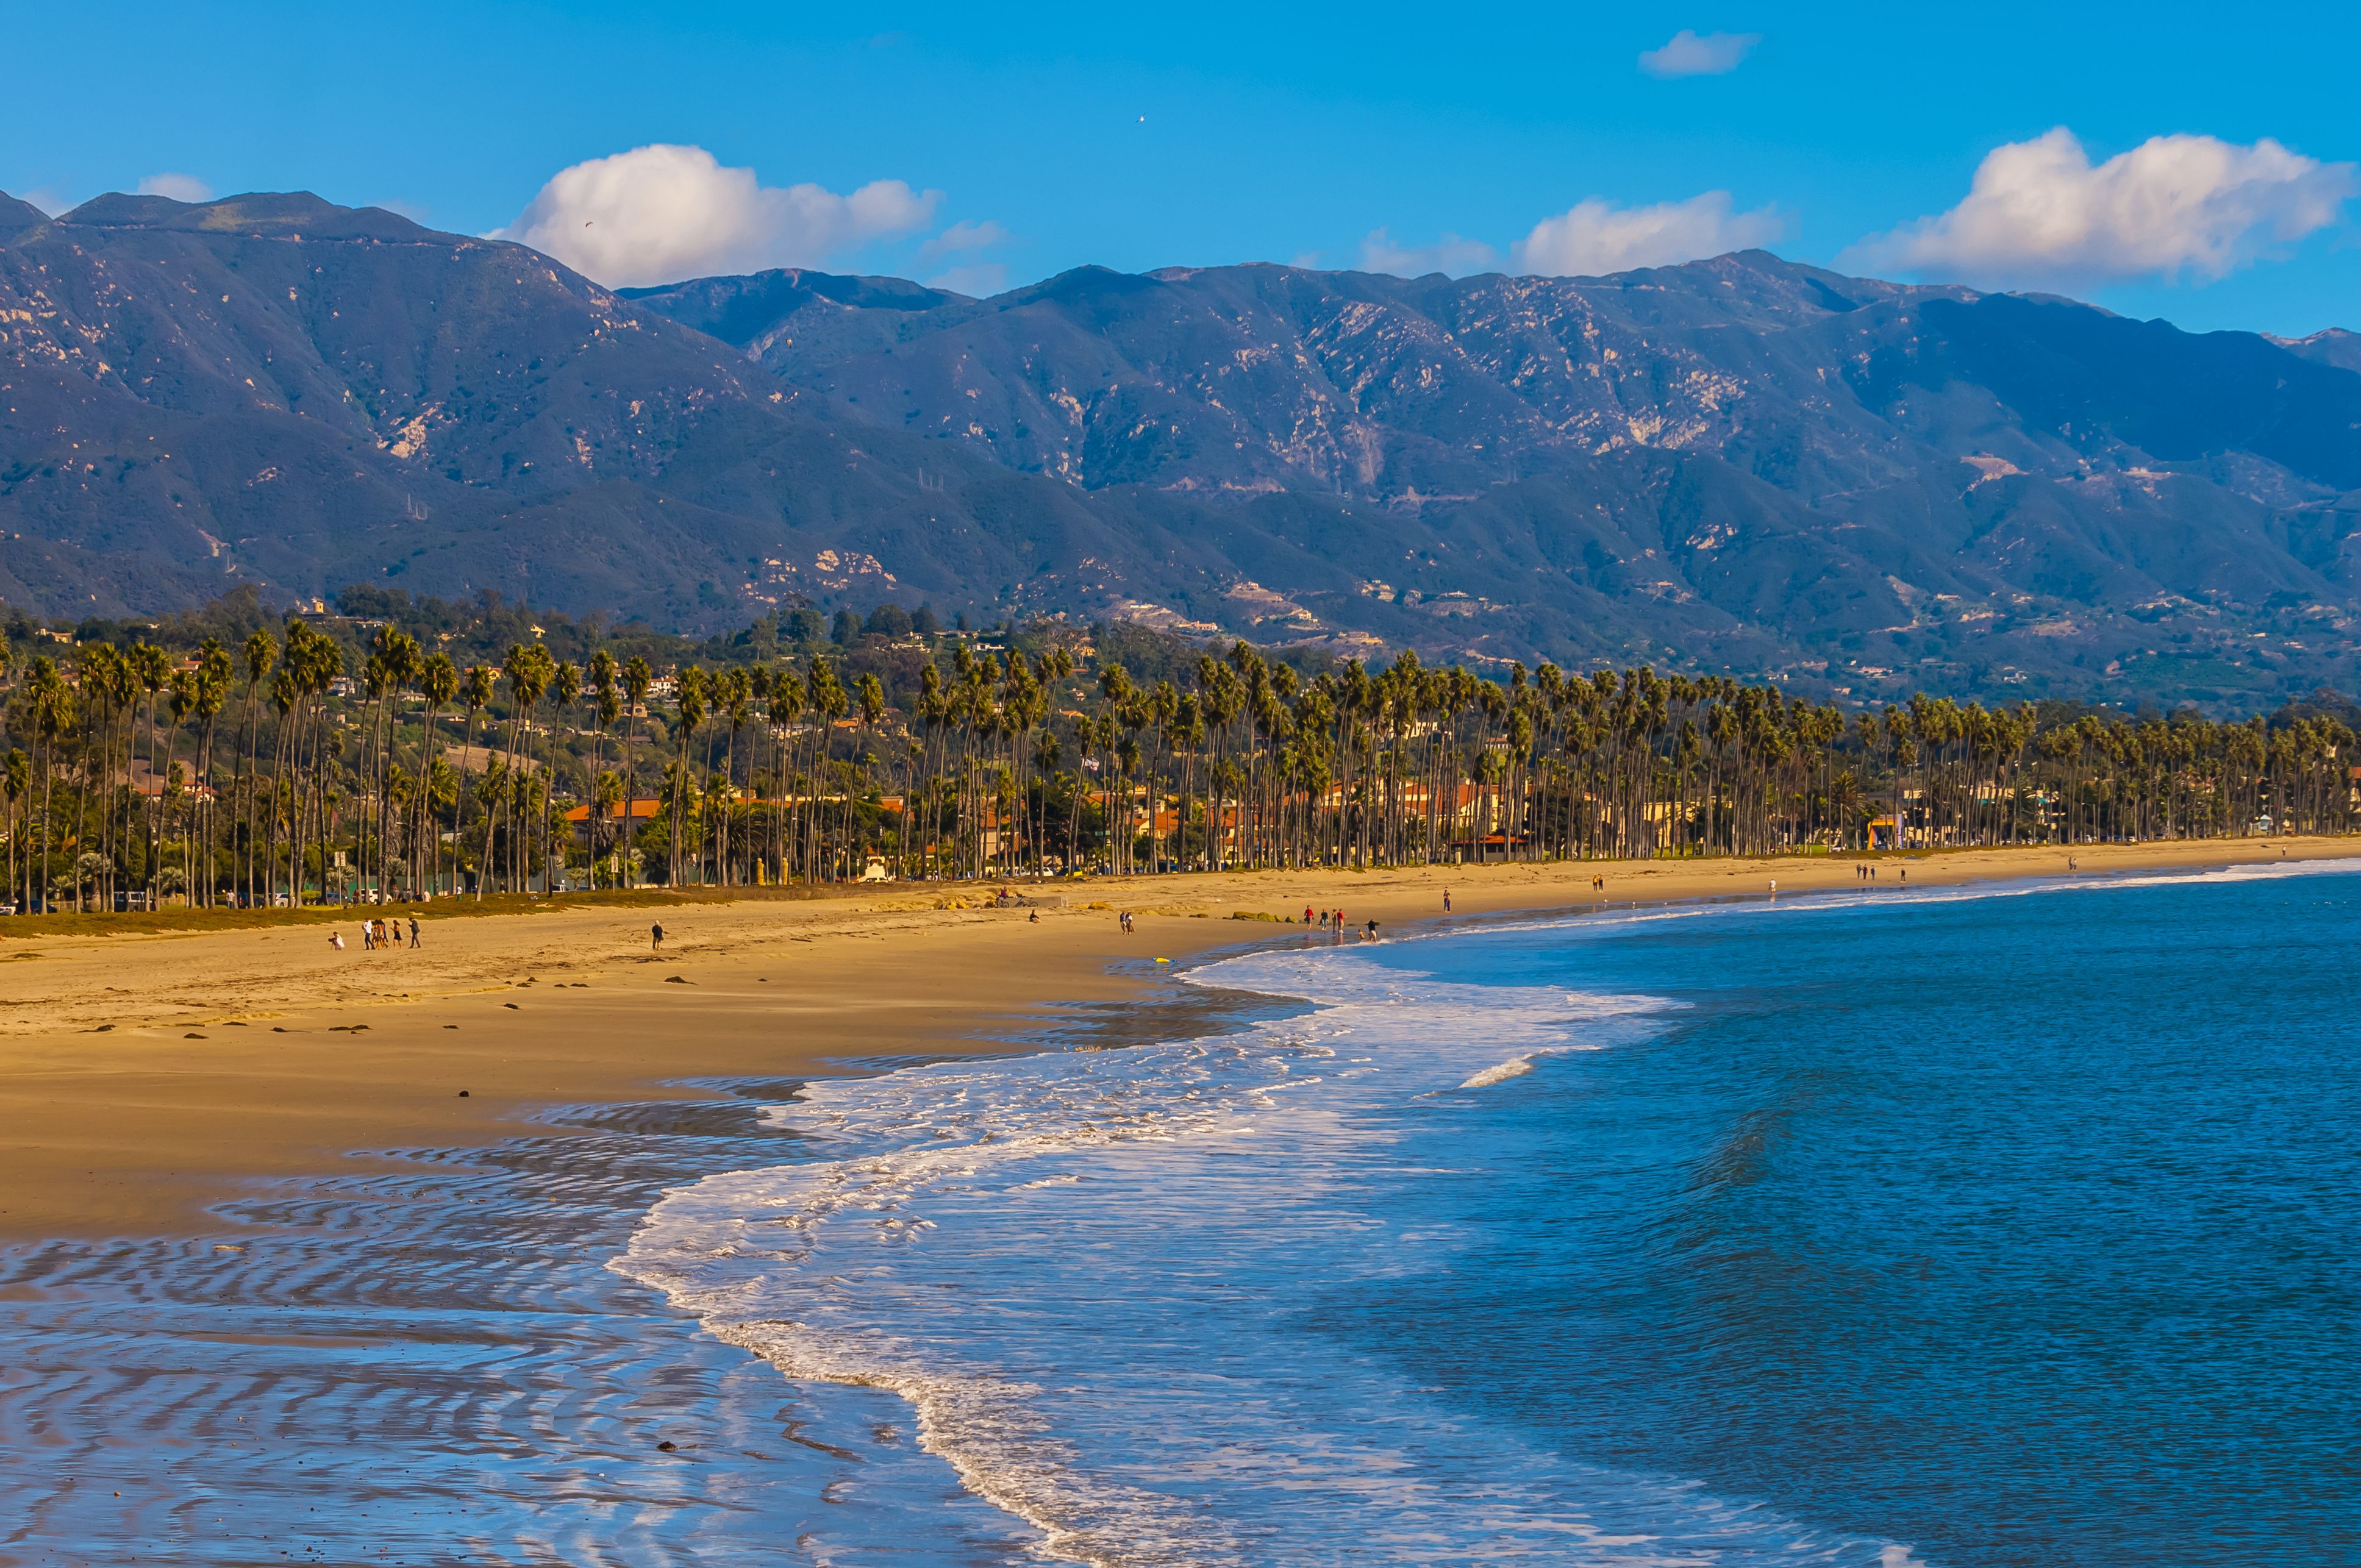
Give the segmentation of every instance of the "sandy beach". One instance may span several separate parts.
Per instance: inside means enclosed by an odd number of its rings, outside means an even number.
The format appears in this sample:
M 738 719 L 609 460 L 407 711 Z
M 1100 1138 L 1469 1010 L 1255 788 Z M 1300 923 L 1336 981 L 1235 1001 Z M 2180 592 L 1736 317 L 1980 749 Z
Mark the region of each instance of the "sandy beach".
M 1173 970 L 1224 948 L 1321 940 L 1276 918 L 1331 907 L 1393 934 L 1444 916 L 1465 920 L 1686 900 L 1854 890 L 1860 862 L 1790 861 L 1206 876 L 1063 885 L 1064 909 L 983 908 L 978 887 L 884 887 L 830 897 L 575 906 L 425 920 L 417 950 L 364 952 L 352 920 L 159 934 L 0 937 L 9 1007 L 0 1025 L 0 1568 L 62 1562 L 600 1562 L 756 1568 L 790 1542 L 819 1561 L 1029 1562 L 1038 1532 L 955 1479 L 901 1392 L 793 1376 L 616 1264 L 667 1195 L 803 1166 L 827 1146 L 828 1089 L 794 1119 L 771 1114 L 804 1083 L 934 1057 L 1191 1038 L 1293 1013 L 1300 1004 L 1175 982 Z M 2353 856 L 2361 841 L 2078 850 L 2082 874 Z M 2063 874 L 2065 854 L 2035 850 L 1880 858 L 1878 887 L 1898 898 L 1968 879 Z M 1126 1203 L 1066 1212 L 1060 1257 L 1131 1245 Z M 1128 1059 L 1055 1055 L 1034 1066 L 1127 1084 Z M 745 1255 L 758 1270 L 790 1236 L 766 1218 Z M 919 1111 L 918 1138 L 973 1136 Z
M 825 899 L 686 904 L 653 909 L 563 905 L 530 914 L 425 920 L 418 949 L 364 952 L 355 922 L 148 935 L 0 938 L 0 1238 L 203 1234 L 210 1206 L 257 1179 L 364 1168 L 367 1149 L 481 1146 L 516 1134 L 534 1107 L 700 1095 L 683 1080 L 799 1077 L 895 1057 L 1016 1047 L 1115 1003 L 1153 999 L 1161 966 L 1283 931 L 1262 918 L 1340 907 L 1354 928 L 1374 917 L 1383 932 L 1442 916 L 1446 888 L 1456 917 L 1717 896 L 1784 895 L 1857 885 L 1856 858 L 1189 875 L 1057 885 L 1064 909 L 981 908 L 989 888 L 903 884 Z M 2086 847 L 2073 852 L 2084 873 L 2361 855 L 2350 839 Z M 2053 848 L 1874 857 L 1881 890 L 2065 872 L 2068 856 Z M 667 929 L 663 952 L 650 951 L 653 920 Z

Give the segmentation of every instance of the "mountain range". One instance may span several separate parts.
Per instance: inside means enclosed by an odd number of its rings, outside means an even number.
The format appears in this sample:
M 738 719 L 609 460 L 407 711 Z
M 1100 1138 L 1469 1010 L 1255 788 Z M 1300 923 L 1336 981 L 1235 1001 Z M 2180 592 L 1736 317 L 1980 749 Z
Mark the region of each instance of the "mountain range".
M 1667 668 L 1773 675 L 1804 690 L 1868 700 L 1907 688 L 2235 703 L 2352 680 L 2361 564 L 2361 337 L 2186 333 L 2068 301 L 1853 279 L 1752 251 L 1600 279 L 1394 277 L 1253 265 L 1125 274 L 1089 267 L 982 301 L 903 280 L 790 270 L 611 291 L 530 250 L 291 193 L 202 203 L 110 194 L 56 218 L 0 196 L 0 598 L 50 617 L 159 612 L 247 582 L 299 601 L 360 581 L 714 630 L 789 605 L 932 604 L 982 618 L 1060 613 L 1361 652 L 1407 641 L 1440 657 L 1649 660 Z

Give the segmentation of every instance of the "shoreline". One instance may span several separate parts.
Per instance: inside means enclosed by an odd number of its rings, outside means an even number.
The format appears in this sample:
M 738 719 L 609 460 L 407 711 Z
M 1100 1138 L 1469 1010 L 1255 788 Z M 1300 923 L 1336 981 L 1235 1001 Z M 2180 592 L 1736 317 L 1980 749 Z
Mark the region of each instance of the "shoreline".
M 1832 857 L 1199 873 L 1055 884 L 1068 906 L 1041 912 L 979 907 L 998 884 L 899 884 L 829 899 L 685 899 L 664 906 L 563 906 L 423 922 L 420 949 L 364 953 L 347 919 L 239 929 L 39 938 L 0 945 L 0 1241 L 220 1234 L 210 1207 L 277 1179 L 351 1175 L 384 1163 L 372 1150 L 483 1148 L 524 1132 L 548 1135 L 551 1106 L 720 1099 L 697 1080 L 800 1080 L 931 1057 L 1038 1049 L 1047 1039 L 1185 1003 L 1172 968 L 1217 949 L 1250 946 L 1287 930 L 1272 917 L 1340 906 L 1351 927 L 1376 917 L 1381 934 L 1441 921 L 1446 887 L 1456 916 L 1534 915 L 1623 903 L 1649 904 L 1856 888 L 1855 866 L 1879 864 L 1881 890 L 1985 881 L 2066 874 L 2069 850 L 2046 847 Z M 2361 838 L 2079 846 L 2082 874 L 2361 857 Z M 648 950 L 653 920 L 665 922 L 664 950 Z M 342 926 L 351 945 L 331 950 L 325 932 Z M 1138 930 L 1120 932 L 1116 910 L 1132 911 Z

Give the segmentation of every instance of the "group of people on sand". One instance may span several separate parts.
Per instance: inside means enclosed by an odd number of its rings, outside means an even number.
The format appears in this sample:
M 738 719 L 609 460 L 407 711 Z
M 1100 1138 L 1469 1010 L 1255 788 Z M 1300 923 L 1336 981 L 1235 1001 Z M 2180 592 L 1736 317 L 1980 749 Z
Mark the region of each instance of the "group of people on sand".
M 1856 864 L 1856 879 L 1862 881 L 1878 881 L 1879 869 L 1876 865 L 1868 863 Z M 1907 876 L 1907 868 L 1899 868 L 1899 881 L 1906 885 Z
M 1308 905 L 1303 912 L 1302 922 L 1307 927 L 1315 926 L 1340 939 L 1345 929 L 1345 916 L 1341 909 L 1319 912 Z M 1133 915 L 1128 910 L 1117 912 L 1119 931 L 1131 935 L 1136 929 Z M 1379 922 L 1370 918 L 1359 933 L 1363 940 L 1374 940 L 1377 937 Z
M 1345 927 L 1345 916 L 1341 909 L 1319 912 L 1307 905 L 1303 913 L 1302 923 L 1308 927 L 1315 926 L 1341 939 Z M 1361 931 L 1362 939 L 1375 939 L 1378 927 L 1378 922 L 1370 918 Z
M 379 917 L 361 922 L 363 946 L 365 951 L 391 950 L 404 946 L 401 920 Z M 420 926 L 414 916 L 408 920 L 407 946 L 412 948 L 419 948 Z M 347 950 L 341 930 L 332 930 L 329 934 L 330 947 L 335 950 Z

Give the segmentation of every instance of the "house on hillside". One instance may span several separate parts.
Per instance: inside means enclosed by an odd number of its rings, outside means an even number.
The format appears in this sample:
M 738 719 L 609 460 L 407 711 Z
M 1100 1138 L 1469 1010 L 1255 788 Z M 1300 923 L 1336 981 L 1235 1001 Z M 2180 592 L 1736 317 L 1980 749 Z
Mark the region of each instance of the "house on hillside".
M 443 749 L 444 759 L 451 767 L 467 776 L 481 775 L 495 762 L 502 763 L 510 770 L 532 773 L 540 771 L 543 765 L 537 759 L 495 747 L 446 743 Z
M 576 843 L 588 846 L 593 842 L 594 813 L 598 817 L 598 843 L 610 843 L 626 837 L 655 818 L 663 802 L 651 796 L 621 802 L 601 813 L 590 804 L 577 806 L 566 813 L 566 822 Z

